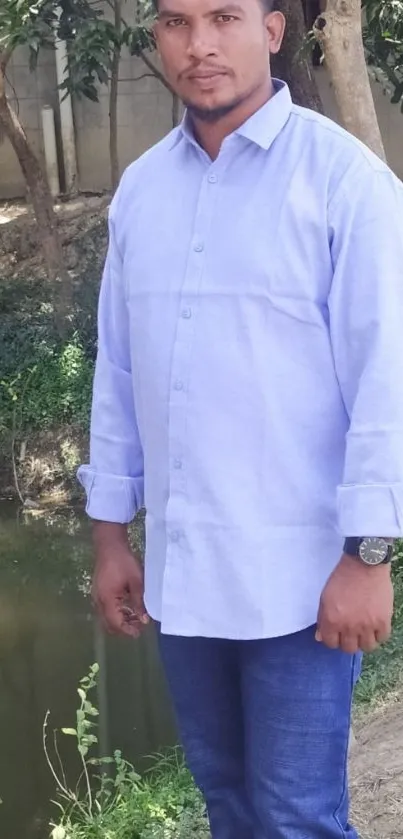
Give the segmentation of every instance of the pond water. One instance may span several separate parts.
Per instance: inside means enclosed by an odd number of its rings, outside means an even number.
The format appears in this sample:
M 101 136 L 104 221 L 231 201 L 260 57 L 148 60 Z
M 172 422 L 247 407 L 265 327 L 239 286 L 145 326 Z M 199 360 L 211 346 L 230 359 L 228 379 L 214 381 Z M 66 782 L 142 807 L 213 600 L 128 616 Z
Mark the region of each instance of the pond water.
M 49 815 L 53 812 L 50 802 L 55 792 L 55 786 L 45 760 L 42 741 L 42 728 L 46 711 L 50 710 L 49 739 L 51 744 L 55 727 L 74 726 L 78 683 L 95 661 L 101 666 L 98 684 L 92 700 L 99 710 L 99 755 L 110 755 L 117 748 L 140 769 L 146 764 L 146 757 L 176 743 L 176 736 L 172 713 L 152 631 L 138 642 L 105 636 L 94 618 L 90 597 L 91 557 L 90 530 L 88 520 L 71 509 L 47 512 L 43 515 L 17 512 L 15 508 L 4 503 L 0 505 L 0 800 L 0 839 L 47 839 Z M 74 785 L 78 773 L 73 738 L 60 736 L 60 747 L 69 779 Z

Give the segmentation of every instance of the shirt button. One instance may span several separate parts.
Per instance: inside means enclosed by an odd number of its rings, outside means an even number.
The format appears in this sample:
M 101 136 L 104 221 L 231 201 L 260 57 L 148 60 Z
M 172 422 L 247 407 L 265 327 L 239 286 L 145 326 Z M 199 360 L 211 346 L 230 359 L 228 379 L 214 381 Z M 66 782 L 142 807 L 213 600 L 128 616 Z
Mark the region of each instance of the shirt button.
M 174 460 L 174 468 L 178 470 L 180 470 L 182 467 L 182 463 L 181 459 L 177 458 L 175 459 Z
M 189 308 L 184 308 L 182 311 L 181 315 L 183 319 L 190 319 L 192 315 L 191 309 Z
M 176 380 L 174 383 L 174 389 L 178 391 L 179 391 L 183 390 L 184 386 L 184 385 L 183 381 L 180 380 Z
M 210 174 L 208 177 L 208 182 L 212 184 L 215 184 L 217 181 L 217 176 L 214 174 Z
M 202 252 L 204 248 L 204 245 L 201 243 L 196 243 L 194 246 L 194 250 L 197 252 Z
M 175 530 L 171 532 L 170 537 L 171 541 L 175 543 L 176 543 L 179 541 L 180 537 L 180 532 Z

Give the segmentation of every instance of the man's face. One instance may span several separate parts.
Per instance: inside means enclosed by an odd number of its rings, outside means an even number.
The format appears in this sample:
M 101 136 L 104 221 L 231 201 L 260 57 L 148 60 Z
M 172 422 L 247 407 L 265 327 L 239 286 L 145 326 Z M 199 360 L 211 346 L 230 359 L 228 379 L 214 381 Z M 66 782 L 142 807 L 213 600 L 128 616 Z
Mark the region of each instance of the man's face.
M 280 48 L 284 27 L 284 17 L 276 12 L 266 15 L 259 0 L 165 0 L 159 0 L 159 12 L 155 30 L 158 46 L 166 77 L 171 86 L 187 106 L 206 119 L 218 117 L 236 107 L 267 82 L 269 75 L 269 52 L 276 53 Z

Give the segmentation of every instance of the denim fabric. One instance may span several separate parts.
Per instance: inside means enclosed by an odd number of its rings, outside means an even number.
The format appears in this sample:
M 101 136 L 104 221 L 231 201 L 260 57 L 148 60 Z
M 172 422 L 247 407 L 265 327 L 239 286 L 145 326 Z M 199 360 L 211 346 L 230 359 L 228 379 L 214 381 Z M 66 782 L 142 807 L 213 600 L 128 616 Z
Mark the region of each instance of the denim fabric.
M 357 833 L 348 821 L 347 754 L 353 689 L 359 670 L 360 658 L 331 650 L 315 642 L 313 627 L 300 633 L 273 639 L 250 641 L 233 641 L 160 635 L 160 646 L 189 766 L 206 799 L 213 839 L 357 839 Z

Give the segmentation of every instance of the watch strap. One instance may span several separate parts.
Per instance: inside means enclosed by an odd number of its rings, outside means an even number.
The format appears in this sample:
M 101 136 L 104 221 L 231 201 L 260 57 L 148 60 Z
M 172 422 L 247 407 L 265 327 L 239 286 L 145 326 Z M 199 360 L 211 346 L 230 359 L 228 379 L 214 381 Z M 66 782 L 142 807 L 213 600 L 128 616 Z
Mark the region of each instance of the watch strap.
M 367 541 L 368 537 L 346 537 L 344 544 L 344 553 L 361 560 L 360 548 L 363 542 Z M 387 564 L 391 562 L 393 557 L 393 551 L 394 543 L 393 539 L 389 539 L 382 537 L 378 537 L 387 544 L 388 548 L 387 554 L 384 560 L 379 564 Z

